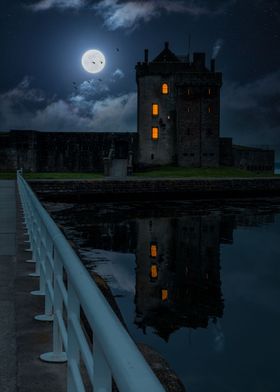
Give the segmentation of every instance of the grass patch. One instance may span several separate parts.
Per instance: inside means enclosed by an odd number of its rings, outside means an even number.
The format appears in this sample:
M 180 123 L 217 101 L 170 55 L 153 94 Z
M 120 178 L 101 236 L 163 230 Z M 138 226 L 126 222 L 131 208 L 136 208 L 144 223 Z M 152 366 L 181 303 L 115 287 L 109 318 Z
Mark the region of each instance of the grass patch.
M 0 172 L 0 180 L 12 180 L 16 179 L 16 173 L 14 172 Z
M 58 179 L 56 180 L 62 179 L 60 180 L 69 179 L 75 179 L 79 180 L 86 179 L 96 179 L 103 178 L 103 174 L 99 173 L 57 173 L 59 172 L 51 173 L 44 172 L 40 173 L 24 173 L 24 178 L 28 180 L 37 179 Z M 15 179 L 16 177 L 16 173 L 1 173 L 0 171 L 0 179 Z
M 184 168 L 173 166 L 163 166 L 156 169 L 135 173 L 135 176 L 140 177 L 147 177 L 156 178 L 154 177 L 162 178 L 166 177 L 173 178 L 214 178 L 237 177 L 249 178 L 260 177 L 268 177 L 275 176 L 270 172 L 254 172 L 231 167 L 205 168 Z

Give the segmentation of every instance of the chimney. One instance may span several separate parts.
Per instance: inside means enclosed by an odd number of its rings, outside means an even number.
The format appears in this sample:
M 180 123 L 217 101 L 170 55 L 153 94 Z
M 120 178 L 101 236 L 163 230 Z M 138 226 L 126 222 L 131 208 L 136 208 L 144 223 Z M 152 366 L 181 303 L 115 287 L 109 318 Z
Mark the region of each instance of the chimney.
M 169 42 L 167 40 L 165 43 L 165 49 L 169 49 Z
M 213 57 L 211 60 L 211 72 L 215 72 L 215 60 Z
M 144 54 L 144 62 L 147 63 L 148 63 L 149 59 L 149 53 L 148 49 L 145 49 Z

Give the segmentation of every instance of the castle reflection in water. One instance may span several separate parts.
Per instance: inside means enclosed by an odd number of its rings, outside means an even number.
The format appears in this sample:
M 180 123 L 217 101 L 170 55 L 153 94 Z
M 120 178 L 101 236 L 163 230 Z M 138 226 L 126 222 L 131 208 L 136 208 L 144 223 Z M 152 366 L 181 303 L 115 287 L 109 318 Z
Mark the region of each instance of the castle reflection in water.
M 111 205 L 102 212 L 84 210 L 76 211 L 75 218 L 79 224 L 75 230 L 84 241 L 82 246 L 110 251 L 135 254 L 136 262 L 135 305 L 135 322 L 145 333 L 146 327 L 152 327 L 158 335 L 167 341 L 172 333 L 181 327 L 200 328 L 206 328 L 210 321 L 215 321 L 223 316 L 224 306 L 220 273 L 221 269 L 220 260 L 220 244 L 233 244 L 233 234 L 236 227 L 257 226 L 274 222 L 274 214 L 255 214 L 250 210 L 243 209 L 241 213 L 227 213 L 218 209 L 190 211 L 178 208 L 174 209 L 166 208 L 159 212 L 156 208 L 139 211 L 136 206 L 122 210 Z M 67 215 L 56 213 L 56 219 L 69 228 L 73 214 Z

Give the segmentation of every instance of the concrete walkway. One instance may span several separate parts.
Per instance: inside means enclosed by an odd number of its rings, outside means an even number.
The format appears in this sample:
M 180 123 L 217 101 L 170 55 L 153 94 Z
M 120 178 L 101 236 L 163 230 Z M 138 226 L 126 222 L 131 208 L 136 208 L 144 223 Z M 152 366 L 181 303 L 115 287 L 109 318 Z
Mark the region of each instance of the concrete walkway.
M 12 392 L 16 391 L 16 345 L 15 322 L 15 273 L 16 251 L 16 210 L 15 181 L 0 181 L 0 361 L 0 392 Z
M 16 190 L 16 185 L 14 181 L 6 181 L 0 180 L 0 392 L 66 392 L 66 364 L 50 364 L 42 362 L 39 358 L 40 354 L 52 350 L 52 323 L 34 321 L 34 315 L 44 313 L 44 302 L 43 297 L 32 296 L 30 292 L 39 288 L 38 278 L 31 278 L 28 274 L 34 271 L 34 264 L 24 262 L 32 257 L 31 253 L 25 249 L 30 247 L 26 242 L 27 238 L 25 234 Z

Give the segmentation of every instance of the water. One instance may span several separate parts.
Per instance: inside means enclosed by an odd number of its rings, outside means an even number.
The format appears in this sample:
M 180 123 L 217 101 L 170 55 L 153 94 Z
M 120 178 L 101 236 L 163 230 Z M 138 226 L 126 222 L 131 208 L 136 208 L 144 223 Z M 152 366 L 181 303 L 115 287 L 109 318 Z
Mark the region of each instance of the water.
M 64 226 L 67 236 L 76 243 L 88 268 L 93 269 L 106 279 L 115 297 L 130 332 L 136 341 L 148 344 L 163 355 L 178 375 L 189 392 L 239 392 L 258 391 L 275 392 L 280 390 L 278 371 L 280 346 L 279 334 L 280 328 L 280 251 L 279 247 L 280 219 L 280 200 L 220 202 L 170 202 L 156 204 L 144 203 L 121 204 L 61 205 L 48 203 L 48 207 L 57 221 Z

